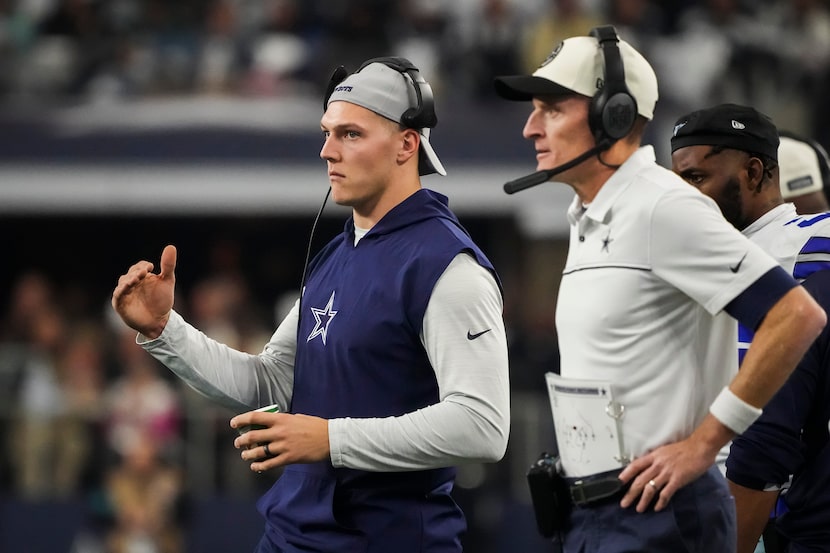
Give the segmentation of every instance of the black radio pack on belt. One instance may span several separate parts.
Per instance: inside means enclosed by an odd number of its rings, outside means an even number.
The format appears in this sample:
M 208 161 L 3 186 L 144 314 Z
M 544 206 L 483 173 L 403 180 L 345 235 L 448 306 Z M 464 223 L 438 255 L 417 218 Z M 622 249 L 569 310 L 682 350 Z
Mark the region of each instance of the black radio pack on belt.
M 558 457 L 554 457 L 547 453 L 542 453 L 540 457 L 528 470 L 527 477 L 538 530 L 542 536 L 549 538 L 568 529 L 569 516 L 573 505 L 568 484 L 561 474 L 561 468 Z
M 587 508 L 605 504 L 609 501 L 621 498 L 628 486 L 619 479 L 620 469 L 577 478 L 563 477 L 560 459 L 545 452 L 528 470 L 527 477 L 538 530 L 545 537 L 549 538 L 567 530 L 571 511 L 574 507 Z

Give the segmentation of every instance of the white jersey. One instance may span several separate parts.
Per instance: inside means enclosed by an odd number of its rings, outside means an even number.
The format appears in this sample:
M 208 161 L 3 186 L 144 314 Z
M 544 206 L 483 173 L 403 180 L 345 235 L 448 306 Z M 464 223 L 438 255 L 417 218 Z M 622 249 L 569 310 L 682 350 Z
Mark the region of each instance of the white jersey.
M 830 268 L 830 212 L 806 215 L 798 215 L 793 204 L 785 203 L 769 211 L 743 230 L 743 234 L 757 244 L 779 262 L 782 267 L 793 275 L 798 281 L 802 281 L 810 274 L 819 270 Z
M 830 212 L 806 215 L 798 215 L 793 203 L 784 203 L 767 212 L 742 231 L 742 233 L 772 256 L 783 268 L 789 272 L 800 282 L 815 271 L 830 269 Z M 755 333 L 741 325 L 739 329 L 738 354 L 741 363 Z
M 775 265 L 774 260 L 725 221 L 715 203 L 672 172 L 657 165 L 652 146 L 642 147 L 605 183 L 586 211 L 576 197 L 569 211 L 571 234 L 568 256 L 559 293 L 556 316 L 561 354 L 562 377 L 610 381 L 614 397 L 624 408 L 621 424 L 624 454 L 633 459 L 658 446 L 684 439 L 701 423 L 715 397 L 737 372 L 735 349 L 738 328 L 734 319 L 721 310 Z

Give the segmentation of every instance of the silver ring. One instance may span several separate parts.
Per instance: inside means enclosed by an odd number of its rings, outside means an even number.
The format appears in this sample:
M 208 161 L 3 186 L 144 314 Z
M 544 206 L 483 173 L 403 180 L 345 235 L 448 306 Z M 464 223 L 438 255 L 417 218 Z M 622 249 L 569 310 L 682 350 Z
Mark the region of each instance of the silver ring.
M 648 485 L 652 486 L 656 491 L 658 489 L 658 487 L 654 480 L 652 479 L 653 480 L 649 480 Z
M 274 457 L 274 455 L 270 452 L 268 443 L 266 443 L 262 445 L 265 453 L 268 458 Z

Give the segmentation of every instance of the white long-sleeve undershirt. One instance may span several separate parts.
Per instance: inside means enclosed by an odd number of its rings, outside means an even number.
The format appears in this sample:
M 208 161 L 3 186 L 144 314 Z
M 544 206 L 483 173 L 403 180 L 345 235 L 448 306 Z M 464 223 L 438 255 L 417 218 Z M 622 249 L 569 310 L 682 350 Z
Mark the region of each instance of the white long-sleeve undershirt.
M 503 299 L 493 276 L 465 252 L 453 260 L 436 283 L 424 316 L 421 340 L 435 373 L 439 389 L 439 403 L 400 416 L 380 418 L 341 418 L 329 420 L 329 442 L 333 466 L 375 471 L 421 470 L 470 462 L 496 461 L 504 455 L 509 431 L 509 382 L 507 348 L 503 319 Z M 285 408 L 291 401 L 298 312 L 296 303 L 259 355 L 241 352 L 211 339 L 186 322 L 174 311 L 162 333 L 155 341 L 139 335 L 138 343 L 198 392 L 238 413 L 275 403 Z

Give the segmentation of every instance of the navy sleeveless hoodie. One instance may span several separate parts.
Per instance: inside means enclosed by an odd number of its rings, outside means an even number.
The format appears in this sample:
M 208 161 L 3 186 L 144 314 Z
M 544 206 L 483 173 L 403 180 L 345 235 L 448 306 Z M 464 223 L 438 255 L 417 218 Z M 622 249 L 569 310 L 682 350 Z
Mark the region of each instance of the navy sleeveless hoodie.
M 312 261 L 301 304 L 291 412 L 328 418 L 358 418 L 398 416 L 439 402 L 436 377 L 419 338 L 427 304 L 437 280 L 458 253 L 468 252 L 499 281 L 494 269 L 447 206 L 447 197 L 422 188 L 390 211 L 354 246 L 354 220 L 347 221 L 344 232 L 330 242 Z M 273 487 L 257 503 L 266 520 L 266 534 L 258 551 L 380 553 L 461 552 L 460 537 L 467 527 L 462 513 L 451 497 L 455 468 L 400 472 L 373 472 L 333 467 L 330 461 L 288 466 Z

